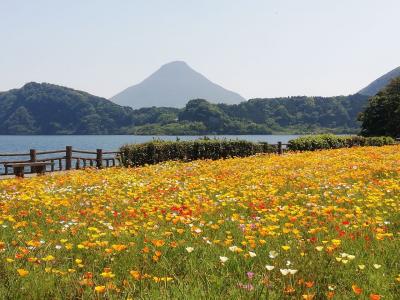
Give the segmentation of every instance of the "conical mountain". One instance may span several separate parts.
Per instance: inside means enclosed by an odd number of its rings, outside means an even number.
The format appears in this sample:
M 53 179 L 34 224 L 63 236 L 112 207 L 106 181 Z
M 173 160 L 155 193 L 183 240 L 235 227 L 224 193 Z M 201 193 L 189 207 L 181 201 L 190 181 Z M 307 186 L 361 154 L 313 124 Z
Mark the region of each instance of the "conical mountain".
M 157 71 L 140 83 L 130 87 L 121 92 L 110 99 L 114 102 L 121 105 L 137 108 L 154 106 L 159 107 L 184 107 L 187 102 L 192 99 L 202 98 L 214 103 L 220 103 L 235 104 L 245 100 L 243 97 L 236 93 L 228 90 L 212 82 L 202 75 L 194 70 L 183 61 L 174 61 L 163 66 Z
M 370 96 L 372 96 L 376 95 L 376 94 L 390 83 L 392 79 L 399 77 L 400 77 L 400 67 L 399 67 L 395 69 L 378 78 L 366 87 L 360 91 L 359 90 L 359 94 Z

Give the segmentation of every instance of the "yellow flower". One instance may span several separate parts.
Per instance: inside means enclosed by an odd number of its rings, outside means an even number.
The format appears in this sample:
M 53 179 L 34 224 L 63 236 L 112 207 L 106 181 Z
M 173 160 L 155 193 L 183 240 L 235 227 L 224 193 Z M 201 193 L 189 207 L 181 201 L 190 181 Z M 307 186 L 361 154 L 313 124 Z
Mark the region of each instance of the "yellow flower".
M 19 276 L 24 277 L 28 275 L 29 273 L 30 272 L 24 269 L 17 269 L 17 271 L 19 275 Z
M 322 251 L 324 247 L 322 246 L 318 246 L 317 245 L 316 250 L 320 252 Z
M 48 262 L 48 261 L 52 261 L 55 260 L 55 257 L 51 255 L 49 255 L 45 257 L 41 260 Z
M 282 248 L 285 252 L 286 251 L 290 250 L 291 247 L 287 245 L 282 246 Z
M 168 282 L 173 280 L 173 278 L 171 277 L 158 277 L 154 276 L 153 279 L 153 281 L 158 282 L 156 283 L 163 282 Z
M 106 289 L 106 286 L 96 286 L 95 289 L 96 292 L 100 293 L 104 293 Z
M 112 273 L 110 268 L 105 268 L 103 272 L 100 275 L 105 278 L 109 278 L 110 279 L 115 277 L 115 274 Z

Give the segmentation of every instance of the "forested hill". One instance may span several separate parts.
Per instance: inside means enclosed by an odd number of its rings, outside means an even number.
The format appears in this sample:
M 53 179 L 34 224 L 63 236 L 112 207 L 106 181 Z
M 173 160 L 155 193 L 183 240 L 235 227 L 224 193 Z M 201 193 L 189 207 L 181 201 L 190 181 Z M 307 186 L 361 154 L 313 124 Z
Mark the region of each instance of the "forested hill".
M 0 94 L 0 134 L 112 134 L 121 133 L 123 127 L 128 126 L 132 124 L 132 109 L 117 105 L 112 102 L 105 99 L 91 95 L 87 93 L 60 86 L 44 83 L 41 84 L 32 82 L 25 85 L 19 89 L 14 89 Z
M 21 88 L 0 93 L 0 134 L 140 134 L 156 135 L 160 134 L 179 135 L 234 134 L 308 133 L 333 132 L 338 133 L 359 132 L 360 126 L 356 120 L 359 113 L 362 112 L 367 102 L 368 96 L 359 95 L 332 97 L 327 98 L 319 97 L 296 97 L 265 99 L 254 99 L 233 105 L 223 104 L 213 104 L 205 100 L 198 99 L 189 101 L 184 108 L 159 108 L 155 107 L 135 109 L 120 106 L 106 99 L 83 92 L 60 86 L 44 83 L 29 83 Z
M 177 122 L 160 126 L 160 124 L 154 124 L 136 127 L 133 132 L 141 134 L 145 132 L 153 134 L 164 134 L 171 132 L 183 130 L 189 135 L 192 129 L 191 124 L 195 124 L 196 131 L 202 134 L 210 133 L 217 134 L 259 134 L 282 133 L 314 133 L 321 132 L 354 133 L 359 131 L 360 125 L 357 120 L 358 114 L 362 112 L 368 101 L 368 96 L 357 95 L 323 98 L 325 97 L 296 97 L 265 99 L 253 99 L 236 105 L 218 104 L 212 104 L 205 100 L 191 100 L 177 115 Z

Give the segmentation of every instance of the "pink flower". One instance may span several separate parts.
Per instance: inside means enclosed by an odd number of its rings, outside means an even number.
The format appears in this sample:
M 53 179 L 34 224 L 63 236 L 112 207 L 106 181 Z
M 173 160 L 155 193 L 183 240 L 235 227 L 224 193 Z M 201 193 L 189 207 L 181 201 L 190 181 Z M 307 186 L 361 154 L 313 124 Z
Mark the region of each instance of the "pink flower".
M 249 279 L 252 279 L 254 277 L 254 273 L 252 272 L 248 272 L 246 273 Z

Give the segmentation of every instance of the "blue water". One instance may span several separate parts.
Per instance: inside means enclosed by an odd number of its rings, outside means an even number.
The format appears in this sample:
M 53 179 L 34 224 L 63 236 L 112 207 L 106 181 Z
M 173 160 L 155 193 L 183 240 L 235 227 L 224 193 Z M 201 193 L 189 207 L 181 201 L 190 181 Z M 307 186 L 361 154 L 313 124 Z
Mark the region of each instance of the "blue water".
M 14 136 L 0 135 L 0 153 L 10 153 L 29 152 L 29 149 L 46 150 L 59 150 L 64 149 L 67 145 L 71 146 L 75 149 L 88 150 L 102 149 L 107 150 L 118 150 L 120 146 L 130 143 L 140 143 L 150 141 L 154 139 L 171 140 L 175 140 L 178 138 L 181 140 L 191 140 L 200 138 L 204 136 L 140 136 L 118 135 L 62 135 L 46 136 L 42 135 L 30 136 Z M 289 140 L 298 137 L 297 135 L 225 135 L 223 136 L 208 136 L 211 138 L 216 138 L 239 139 L 257 142 L 267 142 L 275 145 L 279 141 L 285 143 Z

